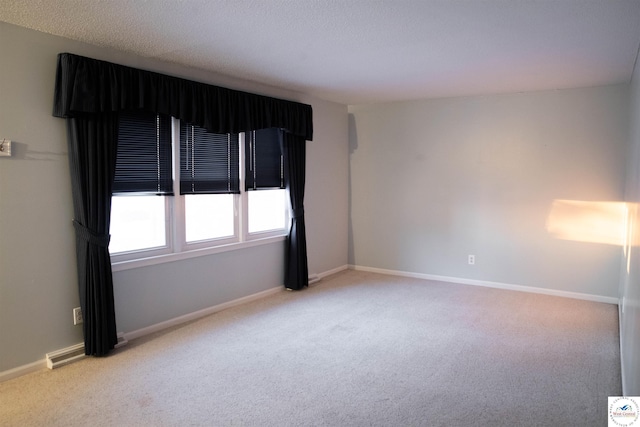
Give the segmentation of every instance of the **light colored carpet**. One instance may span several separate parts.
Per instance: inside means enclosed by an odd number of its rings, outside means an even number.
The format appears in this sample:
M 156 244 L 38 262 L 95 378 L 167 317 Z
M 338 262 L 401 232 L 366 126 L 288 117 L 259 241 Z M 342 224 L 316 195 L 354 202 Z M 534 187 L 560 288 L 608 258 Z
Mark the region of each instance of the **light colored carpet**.
M 482 426 L 602 426 L 607 424 L 607 395 L 621 395 L 617 306 L 548 296 L 350 271 L 330 277 L 303 292 L 284 292 L 135 341 L 106 358 L 89 358 L 53 371 L 44 370 L 0 384 L 0 426 Z

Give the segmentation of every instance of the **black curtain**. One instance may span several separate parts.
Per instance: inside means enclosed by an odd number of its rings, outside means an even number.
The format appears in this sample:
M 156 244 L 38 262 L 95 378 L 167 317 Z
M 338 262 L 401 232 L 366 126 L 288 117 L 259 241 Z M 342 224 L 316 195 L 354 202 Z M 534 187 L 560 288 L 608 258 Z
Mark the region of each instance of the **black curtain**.
M 293 222 L 288 240 L 287 263 L 285 268 L 286 286 L 291 289 L 300 289 L 308 285 L 303 201 L 305 141 L 313 139 L 312 106 L 304 104 L 214 86 L 62 52 L 58 57 L 53 112 L 54 116 L 68 119 L 69 139 L 69 151 L 75 214 L 74 225 L 76 229 L 78 274 L 81 301 L 84 317 L 85 349 L 87 354 L 106 355 L 117 343 L 113 298 L 112 271 L 108 252 L 110 212 L 110 199 L 114 176 L 117 145 L 118 112 L 125 110 L 143 110 L 172 116 L 215 133 L 237 133 L 274 127 L 284 130 L 289 158 L 285 167 L 290 177 L 290 191 L 293 210 Z
M 118 113 L 102 114 L 83 114 L 67 119 L 68 140 L 74 214 L 73 224 L 75 228 L 78 282 L 81 308 L 83 315 L 83 327 L 86 355 L 105 356 L 117 343 L 111 262 L 108 250 L 112 187 L 114 178 L 117 152 Z
M 289 194 L 292 211 L 291 226 L 287 242 L 287 259 L 285 275 L 285 287 L 294 290 L 300 290 L 308 285 L 308 273 L 304 207 L 305 174 L 306 164 L 306 141 L 302 138 L 285 132 L 283 148 L 286 183 Z

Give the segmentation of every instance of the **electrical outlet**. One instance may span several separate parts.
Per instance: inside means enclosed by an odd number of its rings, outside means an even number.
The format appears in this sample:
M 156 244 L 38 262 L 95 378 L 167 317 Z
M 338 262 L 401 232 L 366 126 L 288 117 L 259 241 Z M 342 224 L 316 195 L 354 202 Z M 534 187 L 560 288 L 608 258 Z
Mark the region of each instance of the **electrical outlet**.
M 78 307 L 73 309 L 73 319 L 74 325 L 77 325 L 83 323 L 83 318 L 82 311 L 80 307 Z
M 5 156 L 9 157 L 12 155 L 11 152 L 11 140 L 2 139 L 2 141 L 0 141 L 0 156 Z
M 475 263 L 475 255 L 468 255 L 468 264 L 470 265 L 474 265 Z

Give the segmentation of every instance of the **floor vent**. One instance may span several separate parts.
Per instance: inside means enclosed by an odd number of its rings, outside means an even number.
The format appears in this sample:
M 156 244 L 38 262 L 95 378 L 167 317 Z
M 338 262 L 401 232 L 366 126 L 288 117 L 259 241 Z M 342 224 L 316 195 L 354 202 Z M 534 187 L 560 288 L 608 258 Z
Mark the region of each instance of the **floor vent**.
M 46 361 L 48 369 L 54 369 L 68 364 L 85 357 L 84 346 L 85 344 L 81 343 L 79 344 L 46 354 Z

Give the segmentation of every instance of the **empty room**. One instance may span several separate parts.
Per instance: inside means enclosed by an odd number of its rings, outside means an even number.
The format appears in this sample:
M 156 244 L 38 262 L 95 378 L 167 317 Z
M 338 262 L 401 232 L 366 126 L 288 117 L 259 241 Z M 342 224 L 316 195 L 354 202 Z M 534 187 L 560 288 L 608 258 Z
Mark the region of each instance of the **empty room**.
M 640 2 L 633 0 L 190 0 L 36 1 L 0 0 L 0 425 L 207 426 L 567 426 L 640 425 Z

